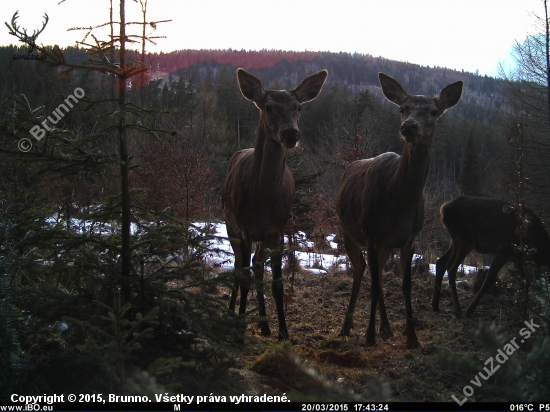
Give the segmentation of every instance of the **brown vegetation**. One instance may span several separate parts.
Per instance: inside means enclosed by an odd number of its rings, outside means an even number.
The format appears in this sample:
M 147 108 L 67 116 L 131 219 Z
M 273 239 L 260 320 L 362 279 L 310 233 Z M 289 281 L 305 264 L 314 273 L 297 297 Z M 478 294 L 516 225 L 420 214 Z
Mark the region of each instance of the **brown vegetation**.
M 484 361 L 491 355 L 473 337 L 480 321 L 494 322 L 501 333 L 516 334 L 522 326 L 521 306 L 516 303 L 517 294 L 512 287 L 502 288 L 498 285 L 499 292 L 482 301 L 473 320 L 458 320 L 453 315 L 449 296 L 445 301 L 442 313 L 433 313 L 430 304 L 433 282 L 432 274 L 413 275 L 413 305 L 415 309 L 415 322 L 419 340 L 424 343 L 421 349 L 408 350 L 400 334 L 392 338 L 380 339 L 375 346 L 365 347 L 364 334 L 367 325 L 369 296 L 368 282 L 364 282 L 363 289 L 358 298 L 356 327 L 349 338 L 338 337 L 351 291 L 352 279 L 343 272 L 330 270 L 325 276 L 302 271 L 295 278 L 295 300 L 287 309 L 288 326 L 292 344 L 291 349 L 300 356 L 304 363 L 336 384 L 341 384 L 349 390 L 345 394 L 324 392 L 324 399 L 350 400 L 353 395 L 363 394 L 372 384 L 377 390 L 368 394 L 372 400 L 452 402 L 451 395 L 460 396 L 463 387 L 479 370 L 468 372 L 455 367 L 452 359 L 466 359 L 482 370 Z M 304 376 L 295 369 L 289 371 L 288 360 L 284 354 L 265 358 L 265 354 L 272 353 L 276 339 L 262 337 L 253 324 L 245 335 L 246 348 L 238 359 L 233 373 L 245 377 L 248 386 L 269 394 L 292 393 L 291 400 L 298 400 L 316 390 L 314 386 L 303 386 Z M 397 321 L 397 329 L 404 330 L 404 303 L 402 298 L 400 276 L 391 270 L 384 271 L 385 300 L 389 317 Z M 464 301 L 472 300 L 470 278 L 461 278 L 458 285 L 459 298 Z M 272 299 L 267 299 L 267 315 L 273 320 L 275 310 Z M 475 401 L 499 400 L 479 393 L 474 396 Z M 451 295 L 448 287 L 444 284 L 443 295 Z M 502 307 L 510 308 L 503 312 Z

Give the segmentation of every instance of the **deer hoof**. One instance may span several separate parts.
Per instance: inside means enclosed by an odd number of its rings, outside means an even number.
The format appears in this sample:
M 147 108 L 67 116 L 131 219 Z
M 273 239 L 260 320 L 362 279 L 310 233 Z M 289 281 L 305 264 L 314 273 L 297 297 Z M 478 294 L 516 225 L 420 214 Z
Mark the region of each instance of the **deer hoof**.
M 264 336 L 268 337 L 271 336 L 271 332 L 269 327 L 267 323 L 260 323 L 259 326 L 261 330 L 261 335 Z
M 350 335 L 350 330 L 345 328 L 342 328 L 338 336 L 345 337 L 349 337 Z
M 350 330 L 353 329 L 353 318 L 347 318 L 339 334 L 339 336 L 349 336 L 350 334 Z
M 420 347 L 422 346 L 416 337 L 416 336 L 412 339 L 407 339 L 407 349 L 416 349 Z
M 373 346 L 376 344 L 375 332 L 375 328 L 372 324 L 368 326 L 372 326 L 372 330 L 370 327 L 367 328 L 365 336 L 366 336 L 366 347 Z
M 383 326 L 381 325 L 380 329 L 380 333 L 385 335 L 387 338 L 391 338 L 394 337 L 394 334 L 390 326 L 389 325 L 385 326 Z
M 368 347 L 375 346 L 376 344 L 376 339 L 374 338 L 369 339 L 369 338 L 367 335 L 366 342 L 366 346 Z
M 421 347 L 421 345 L 417 338 L 416 334 L 414 330 L 413 330 L 405 332 L 405 333 L 407 337 L 407 343 L 406 345 L 407 349 L 415 349 Z

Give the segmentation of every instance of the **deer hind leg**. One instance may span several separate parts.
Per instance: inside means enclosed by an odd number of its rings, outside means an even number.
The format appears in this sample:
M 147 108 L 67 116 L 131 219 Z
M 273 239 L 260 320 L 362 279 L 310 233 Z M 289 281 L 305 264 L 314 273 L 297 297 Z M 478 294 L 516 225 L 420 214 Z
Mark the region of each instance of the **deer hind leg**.
M 452 241 L 450 246 L 443 256 L 436 260 L 436 273 L 433 292 L 432 299 L 432 307 L 434 312 L 439 312 L 440 310 L 439 305 L 441 286 L 445 271 L 446 271 L 450 268 L 448 266 L 452 259 L 454 251 L 454 245 Z
M 416 335 L 413 316 L 411 296 L 412 282 L 412 274 L 411 265 L 415 247 L 414 246 L 414 239 L 410 243 L 401 248 L 401 253 L 400 260 L 402 276 L 402 290 L 405 300 L 406 320 L 406 324 L 404 332 L 407 338 L 407 349 L 413 349 L 419 347 L 420 345 Z
M 474 310 L 478 303 L 480 299 L 490 286 L 491 286 L 495 283 L 498 274 L 503 265 L 508 261 L 508 259 L 505 254 L 497 253 L 493 259 L 490 268 L 484 281 L 480 289 L 468 307 L 466 311 L 466 317 L 469 317 Z
M 384 295 L 383 291 L 382 282 L 380 281 L 380 288 L 381 288 L 380 295 L 378 302 L 378 307 L 380 311 L 380 320 L 381 318 L 380 332 L 384 332 L 387 337 L 393 337 L 394 335 L 387 317 L 385 305 L 384 300 Z M 391 250 L 383 250 L 379 252 L 379 267 L 381 272 L 388 258 Z M 380 279 L 381 281 L 382 277 L 380 274 Z
M 271 332 L 266 318 L 266 314 L 264 292 L 264 264 L 266 257 L 265 246 L 266 248 L 265 242 L 259 242 L 253 258 L 253 270 L 256 281 L 257 298 L 259 310 L 259 316 L 263 318 L 258 324 L 261 330 L 261 334 L 264 336 L 271 336 Z
M 274 252 L 271 257 L 272 277 L 273 275 L 272 286 L 272 293 L 275 301 L 277 312 L 279 328 L 278 339 L 280 341 L 289 339 L 289 335 L 286 324 L 284 309 L 284 289 L 282 275 L 282 263 L 283 241 L 283 234 L 277 234 L 270 237 L 269 242 L 268 242 Z
M 361 246 L 344 233 L 344 246 L 351 262 L 354 275 L 351 296 L 344 323 L 339 336 L 349 336 L 350 331 L 353 327 L 353 318 L 358 295 L 361 283 L 366 266 L 366 263 L 361 250 Z
M 457 318 L 462 318 L 462 312 L 458 297 L 456 285 L 456 276 L 458 268 L 472 249 L 472 246 L 470 245 L 455 243 L 454 251 L 453 255 L 450 260 L 447 264 L 449 283 L 453 305 L 453 312 Z

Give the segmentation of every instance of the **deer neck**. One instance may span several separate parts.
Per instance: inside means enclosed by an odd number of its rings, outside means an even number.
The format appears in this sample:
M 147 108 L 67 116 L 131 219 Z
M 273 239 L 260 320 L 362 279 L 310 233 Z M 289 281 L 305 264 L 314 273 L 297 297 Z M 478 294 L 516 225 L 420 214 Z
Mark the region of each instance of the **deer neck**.
M 260 124 L 258 131 L 254 152 L 254 156 L 252 172 L 252 178 L 256 187 L 256 189 L 266 200 L 271 193 L 275 196 L 282 183 L 284 171 L 286 166 L 287 150 L 278 142 L 271 137 L 271 132 L 267 127 Z
M 421 198 L 428 174 L 430 157 L 431 144 L 417 144 L 405 143 L 405 145 L 393 182 L 396 187 L 396 192 L 399 193 L 400 200 L 403 205 L 408 205 L 417 204 Z

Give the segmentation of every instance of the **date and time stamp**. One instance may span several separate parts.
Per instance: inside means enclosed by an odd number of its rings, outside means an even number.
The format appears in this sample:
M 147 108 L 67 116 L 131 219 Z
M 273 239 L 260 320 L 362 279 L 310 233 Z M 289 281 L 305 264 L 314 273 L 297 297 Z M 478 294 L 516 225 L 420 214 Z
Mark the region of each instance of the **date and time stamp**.
M 82 407 L 84 403 L 91 410 L 101 410 L 105 408 L 111 408 L 115 405 L 132 404 L 132 410 L 141 410 L 140 403 L 148 411 L 153 405 L 146 403 L 155 402 L 155 409 L 175 411 L 188 410 L 191 404 L 225 409 L 222 405 L 240 404 L 239 407 L 246 411 L 249 406 L 253 409 L 261 405 L 263 410 L 291 410 L 309 412 L 378 412 L 428 410 L 446 410 L 450 411 L 469 410 L 491 410 L 518 412 L 550 412 L 550 403 L 529 403 L 525 402 L 515 403 L 469 403 L 467 407 L 460 406 L 455 403 L 401 403 L 391 402 L 387 403 L 379 402 L 336 402 L 332 403 L 316 402 L 292 402 L 287 398 L 266 396 L 260 397 L 247 397 L 243 396 L 228 400 L 213 396 L 212 398 L 204 396 L 200 400 L 195 397 L 179 395 L 178 396 L 158 395 L 150 398 L 146 396 L 125 396 L 94 394 L 26 396 L 13 394 L 11 400 L 11 405 L 0 404 L 0 411 L 54 411 L 72 404 L 72 409 Z

